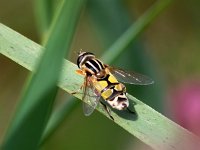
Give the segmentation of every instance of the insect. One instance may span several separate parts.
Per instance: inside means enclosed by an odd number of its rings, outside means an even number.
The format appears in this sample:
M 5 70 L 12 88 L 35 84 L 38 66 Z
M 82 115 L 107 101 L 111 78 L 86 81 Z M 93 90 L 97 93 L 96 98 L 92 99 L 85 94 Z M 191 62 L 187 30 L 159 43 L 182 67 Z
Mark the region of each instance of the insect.
M 83 102 L 83 110 L 85 115 L 88 116 L 92 113 L 98 104 L 100 102 L 104 107 L 110 118 L 114 120 L 110 113 L 110 110 L 105 103 L 109 104 L 112 108 L 119 110 L 127 110 L 132 113 L 135 113 L 129 109 L 129 102 L 126 93 L 126 88 L 124 84 L 122 83 L 126 83 L 138 85 L 145 85 L 152 84 L 153 80 L 146 76 L 136 73 L 124 71 L 124 70 L 112 67 L 104 63 L 98 59 L 96 57 L 93 53 L 89 52 L 79 52 L 79 55 L 77 59 L 77 64 L 79 68 L 80 69 L 75 72 L 84 76 L 84 83 L 81 87 L 80 89 L 83 89 L 83 94 L 82 98 Z M 75 94 L 76 92 L 72 93 Z

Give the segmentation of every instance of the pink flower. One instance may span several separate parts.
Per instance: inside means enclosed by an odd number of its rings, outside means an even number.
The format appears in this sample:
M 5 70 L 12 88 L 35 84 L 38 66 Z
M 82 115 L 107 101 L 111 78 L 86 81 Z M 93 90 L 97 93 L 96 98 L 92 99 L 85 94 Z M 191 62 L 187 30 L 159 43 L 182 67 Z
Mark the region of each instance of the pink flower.
M 171 95 L 170 105 L 172 110 L 173 116 L 176 122 L 177 122 L 182 126 L 186 128 L 196 134 L 200 136 L 200 80 L 194 80 L 192 81 L 188 81 L 183 83 L 176 88 L 177 89 L 172 90 Z

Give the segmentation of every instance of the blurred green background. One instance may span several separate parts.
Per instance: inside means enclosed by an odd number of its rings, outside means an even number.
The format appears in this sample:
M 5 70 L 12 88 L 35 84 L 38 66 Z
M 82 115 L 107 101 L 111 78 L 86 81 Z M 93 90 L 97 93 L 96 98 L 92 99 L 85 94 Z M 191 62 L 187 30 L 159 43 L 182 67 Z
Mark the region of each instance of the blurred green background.
M 175 1 L 154 20 L 151 24 L 138 38 L 135 42 L 128 47 L 120 57 L 112 63 L 112 65 L 146 74 L 155 80 L 155 84 L 150 86 L 127 86 L 128 92 L 135 96 L 166 116 L 197 134 L 200 135 L 200 130 L 192 127 L 200 125 L 200 121 L 193 116 L 200 114 L 198 110 L 194 113 L 189 112 L 194 108 L 187 102 L 188 110 L 183 109 L 181 103 L 186 103 L 191 97 L 189 92 L 186 100 L 182 99 L 180 101 L 181 90 L 183 86 L 189 88 L 200 81 L 200 58 L 199 60 L 200 52 L 199 48 L 200 46 L 200 18 L 200 2 L 196 0 L 190 1 L 183 0 Z M 71 50 L 71 54 L 69 60 L 76 62 L 77 53 L 80 49 L 93 52 L 100 57 L 124 31 L 146 11 L 155 1 L 151 0 L 137 0 L 133 1 L 129 0 L 112 0 L 108 1 L 100 0 L 89 0 L 81 16 Z M 80 103 L 70 115 L 44 144 L 41 148 L 50 150 L 57 149 L 61 150 L 68 149 L 120 149 L 151 149 L 145 145 L 109 120 L 101 115 L 100 113 L 96 112 L 89 117 L 85 117 L 82 112 L 82 107 Z M 42 43 L 45 36 L 45 23 L 41 22 L 40 9 L 37 2 L 32 0 L 20 0 L 11 2 L 4 0 L 0 0 L 0 22 L 38 43 Z M 7 127 L 14 111 L 24 83 L 29 72 L 0 54 L 0 142 L 2 141 Z M 52 0 L 48 2 L 49 15 L 46 22 L 50 22 L 60 0 Z M 68 94 L 60 90 L 58 94 L 55 108 L 68 99 Z M 200 107 L 200 97 L 197 93 L 194 103 Z M 183 116 L 186 112 L 192 120 L 198 120 L 191 122 L 188 118 Z M 198 92 L 199 86 L 198 84 L 194 89 Z

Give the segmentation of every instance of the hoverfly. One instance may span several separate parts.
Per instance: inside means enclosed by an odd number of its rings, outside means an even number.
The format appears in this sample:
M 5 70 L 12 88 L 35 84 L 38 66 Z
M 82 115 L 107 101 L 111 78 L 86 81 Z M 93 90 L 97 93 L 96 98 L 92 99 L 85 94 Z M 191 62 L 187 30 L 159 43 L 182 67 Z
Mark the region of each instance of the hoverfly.
M 99 98 L 103 97 L 101 98 L 106 101 L 112 108 L 119 110 L 127 110 L 130 112 L 135 113 L 129 109 L 129 103 L 128 99 L 126 95 L 126 87 L 120 82 L 138 85 L 145 85 L 152 84 L 153 80 L 146 76 L 137 73 L 129 72 L 122 70 L 123 69 L 114 68 L 110 66 L 105 64 L 98 59 L 97 59 L 93 53 L 89 52 L 79 52 L 79 55 L 77 59 L 77 64 L 79 68 L 79 70 L 75 71 L 79 74 L 84 75 L 85 79 L 84 78 L 84 83 L 81 87 L 80 89 L 83 88 L 83 94 L 82 98 L 83 102 L 83 111 L 86 116 L 90 116 L 98 104 L 100 102 L 104 107 L 110 118 L 114 120 L 115 119 L 111 116 L 110 111 L 106 104 Z M 75 94 L 76 92 L 72 93 Z

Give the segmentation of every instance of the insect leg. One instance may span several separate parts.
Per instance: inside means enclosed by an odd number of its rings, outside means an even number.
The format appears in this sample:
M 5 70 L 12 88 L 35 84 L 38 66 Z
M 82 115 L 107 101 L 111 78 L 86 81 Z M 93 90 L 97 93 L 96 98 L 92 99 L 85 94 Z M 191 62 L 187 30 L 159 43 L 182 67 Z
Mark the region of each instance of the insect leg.
M 103 106 L 110 118 L 114 121 L 114 119 L 111 115 L 110 113 L 110 109 L 102 102 L 100 100 L 100 102 Z
M 71 93 L 73 95 L 79 93 L 80 93 L 80 92 L 82 89 L 84 85 L 85 84 L 81 85 L 79 89 Z

